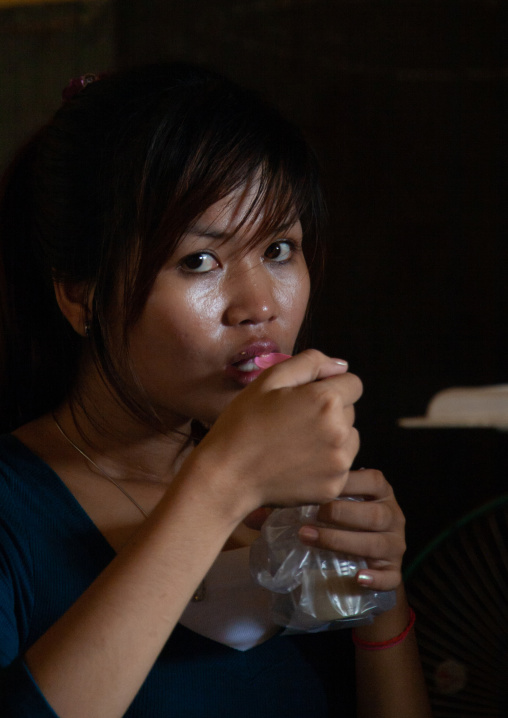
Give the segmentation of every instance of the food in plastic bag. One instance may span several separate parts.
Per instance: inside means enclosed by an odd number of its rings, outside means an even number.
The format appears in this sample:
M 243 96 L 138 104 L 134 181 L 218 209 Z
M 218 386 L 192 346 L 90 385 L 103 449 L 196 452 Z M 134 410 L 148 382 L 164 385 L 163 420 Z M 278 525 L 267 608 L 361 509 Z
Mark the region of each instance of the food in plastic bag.
M 298 531 L 301 525 L 316 524 L 317 505 L 274 510 L 262 527 L 261 536 L 252 545 L 250 555 L 251 572 L 255 580 L 273 593 L 272 606 L 272 618 L 276 623 L 296 632 L 327 630 L 369 623 L 375 615 L 395 606 L 395 592 L 377 592 L 359 585 L 355 579 L 356 573 L 367 565 L 363 559 L 305 545 L 298 539 Z M 343 497 L 339 500 L 359 500 L 352 497 Z

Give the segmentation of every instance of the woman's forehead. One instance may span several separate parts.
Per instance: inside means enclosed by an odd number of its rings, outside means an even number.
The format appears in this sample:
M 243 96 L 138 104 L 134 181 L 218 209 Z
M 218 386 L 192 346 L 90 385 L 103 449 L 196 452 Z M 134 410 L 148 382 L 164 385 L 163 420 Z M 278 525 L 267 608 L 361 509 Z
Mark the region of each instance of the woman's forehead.
M 258 237 L 265 237 L 277 232 L 288 230 L 299 225 L 299 221 L 295 207 L 281 211 L 282 207 L 274 206 L 270 199 L 260 195 L 259 183 L 250 183 L 239 188 L 210 206 L 197 218 L 187 232 L 194 234 L 219 239 L 225 241 L 239 234 L 246 239 L 254 240 Z

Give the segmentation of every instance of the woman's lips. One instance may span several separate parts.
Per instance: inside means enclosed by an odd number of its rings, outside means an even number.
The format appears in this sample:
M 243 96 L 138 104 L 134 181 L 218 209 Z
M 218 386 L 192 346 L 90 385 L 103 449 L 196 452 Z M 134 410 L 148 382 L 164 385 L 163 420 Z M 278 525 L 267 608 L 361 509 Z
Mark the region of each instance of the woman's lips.
M 273 341 L 267 340 L 258 340 L 246 345 L 238 352 L 230 358 L 228 364 L 233 365 L 237 365 L 253 359 L 258 356 L 279 352 L 279 348 Z
M 255 380 L 266 367 L 258 363 L 259 360 L 262 363 L 270 357 L 282 356 L 287 357 L 278 353 L 278 348 L 273 342 L 265 341 L 261 341 L 250 345 L 232 357 L 231 361 L 226 368 L 226 375 L 242 385 L 246 385 Z M 260 360 L 261 357 L 265 358 Z

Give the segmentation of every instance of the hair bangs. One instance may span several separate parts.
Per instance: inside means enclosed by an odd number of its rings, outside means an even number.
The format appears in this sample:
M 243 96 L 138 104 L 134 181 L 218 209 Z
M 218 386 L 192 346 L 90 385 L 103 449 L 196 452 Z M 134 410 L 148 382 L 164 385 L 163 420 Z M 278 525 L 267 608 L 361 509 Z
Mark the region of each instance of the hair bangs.
M 141 191 L 138 196 L 138 250 L 136 260 L 132 264 L 134 272 L 126 289 L 130 295 L 128 323 L 135 320 L 143 306 L 157 273 L 174 251 L 191 225 L 212 205 L 230 195 L 243 191 L 249 196 L 249 204 L 238 223 L 231 229 L 230 236 L 242 230 L 254 228 L 251 245 L 290 227 L 298 221 L 302 224 L 304 236 L 304 250 L 311 272 L 320 248 L 320 232 L 324 210 L 318 182 L 316 162 L 307 145 L 285 121 L 265 108 L 266 117 L 244 115 L 233 133 L 230 116 L 228 132 L 221 137 L 221 126 L 225 119 L 221 112 L 212 120 L 200 137 L 182 138 L 179 146 L 187 150 L 182 157 L 175 156 L 174 136 L 170 133 L 147 155 Z M 192 134 L 192 121 L 185 131 Z

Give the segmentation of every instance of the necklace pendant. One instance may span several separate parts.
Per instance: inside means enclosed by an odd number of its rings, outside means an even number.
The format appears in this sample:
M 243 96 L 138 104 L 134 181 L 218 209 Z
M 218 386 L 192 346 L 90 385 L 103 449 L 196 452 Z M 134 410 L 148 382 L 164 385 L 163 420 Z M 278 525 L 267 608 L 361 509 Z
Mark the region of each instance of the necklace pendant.
M 205 580 L 203 580 L 199 585 L 194 593 L 194 594 L 191 600 L 194 603 L 201 602 L 205 599 L 206 595 L 206 587 Z

